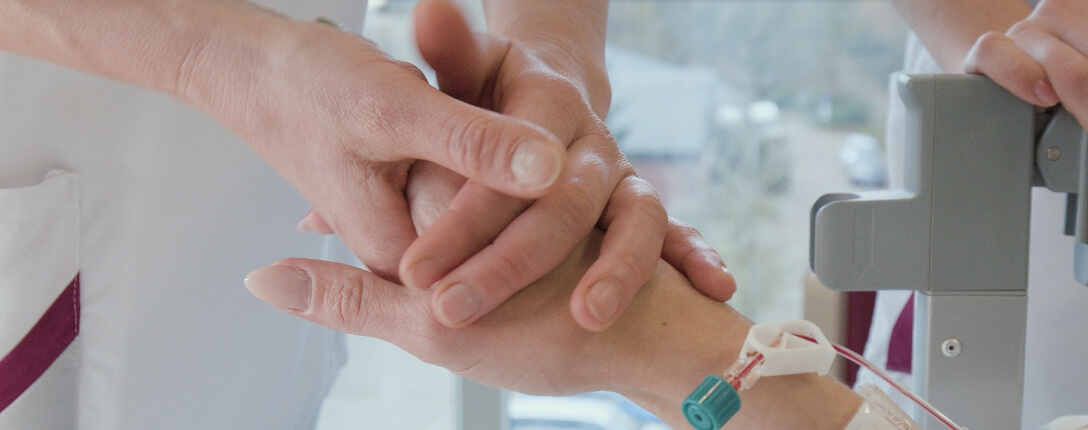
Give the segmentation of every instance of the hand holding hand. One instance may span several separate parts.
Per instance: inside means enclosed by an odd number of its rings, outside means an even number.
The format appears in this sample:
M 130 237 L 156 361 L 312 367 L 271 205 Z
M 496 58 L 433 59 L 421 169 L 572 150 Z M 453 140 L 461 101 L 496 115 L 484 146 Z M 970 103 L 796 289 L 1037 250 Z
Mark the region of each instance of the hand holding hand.
M 417 288 L 434 285 L 437 292 L 433 306 L 440 320 L 451 326 L 464 326 L 494 308 L 529 283 L 554 269 L 595 225 L 607 232 L 600 257 L 575 288 L 570 307 L 577 322 L 590 330 L 602 330 L 616 319 L 651 273 L 661 253 L 662 241 L 669 238 L 667 260 L 696 274 L 708 294 L 724 302 L 736 289 L 719 256 L 691 229 L 668 223 L 662 206 L 653 189 L 635 174 L 601 119 L 610 98 L 607 82 L 589 85 L 590 79 L 573 78 L 568 70 L 584 70 L 586 61 L 550 44 L 531 44 L 490 34 L 473 35 L 457 11 L 445 1 L 424 1 L 416 8 L 416 29 L 420 52 L 437 73 L 440 89 L 462 101 L 540 125 L 568 144 L 570 175 L 562 179 L 554 192 L 533 202 L 506 197 L 476 181 L 469 181 L 453 201 L 448 212 L 407 249 L 401 265 L 402 280 Z M 466 312 L 465 303 L 479 307 Z
M 292 183 L 313 204 L 331 230 L 335 231 L 371 270 L 395 282 L 400 257 L 416 235 L 404 192 L 411 165 L 421 159 L 437 162 L 489 188 L 527 199 L 546 194 L 561 176 L 566 160 L 564 147 L 549 132 L 527 122 L 456 101 L 428 85 L 414 66 L 389 58 L 364 39 L 320 24 L 275 20 L 276 29 L 261 33 L 267 36 L 261 63 L 244 88 L 228 88 L 207 100 L 199 96 L 188 97 L 241 136 Z M 249 61 L 245 56 L 239 59 L 219 61 Z
M 445 367 L 460 375 L 497 387 L 533 394 L 560 395 L 607 389 L 623 394 L 678 428 L 686 425 L 679 404 L 707 374 L 721 373 L 736 357 L 751 322 L 728 306 L 703 296 L 666 263 L 658 261 L 653 274 L 610 328 L 597 332 L 586 331 L 570 316 L 569 302 L 577 281 L 596 259 L 602 243 L 601 231 L 595 231 L 576 247 L 560 266 L 469 326 L 455 329 L 444 326 L 430 311 L 431 292 L 405 288 L 355 267 L 315 260 L 287 259 L 247 275 L 246 286 L 258 297 L 277 305 L 284 312 L 345 332 L 381 338 L 430 363 Z M 844 387 L 827 378 L 809 374 L 766 379 L 744 395 L 745 408 L 730 422 L 731 428 L 842 428 L 860 402 Z M 457 193 L 456 175 L 431 163 L 416 163 L 408 188 L 414 218 L 424 228 L 434 222 Z
M 649 276 L 663 250 L 665 259 L 695 279 L 703 292 L 720 301 L 728 300 L 736 286 L 717 253 L 691 227 L 667 218 L 653 188 L 636 176 L 601 119 L 611 96 L 602 65 L 592 64 L 594 59 L 575 56 L 570 49 L 556 49 L 557 43 L 528 43 L 491 34 L 473 35 L 457 10 L 444 1 L 422 1 L 415 10 L 417 39 L 423 56 L 436 71 L 440 89 L 464 102 L 540 125 L 568 144 L 570 176 L 561 178 L 554 192 L 535 201 L 510 198 L 478 181 L 467 181 L 448 210 L 407 249 L 399 267 L 402 282 L 417 289 L 433 287 L 437 291 L 432 307 L 439 320 L 451 327 L 465 326 L 490 311 L 525 286 L 554 269 L 595 225 L 607 232 L 601 256 L 575 289 L 571 307 L 575 320 L 586 329 L 601 330 L 611 324 Z M 311 229 L 327 231 L 316 213 L 304 221 Z M 598 80 L 588 77 L 599 68 Z

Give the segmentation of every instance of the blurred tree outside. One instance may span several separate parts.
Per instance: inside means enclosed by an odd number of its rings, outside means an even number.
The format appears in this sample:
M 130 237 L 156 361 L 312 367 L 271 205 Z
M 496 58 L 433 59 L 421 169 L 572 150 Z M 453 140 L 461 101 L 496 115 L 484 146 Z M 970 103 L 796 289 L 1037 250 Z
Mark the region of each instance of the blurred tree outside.
M 901 67 L 906 28 L 892 7 L 884 1 L 665 1 L 631 0 L 611 2 L 608 35 L 614 101 L 608 122 L 623 149 L 641 175 L 657 187 L 670 214 L 696 226 L 720 253 L 736 276 L 741 288 L 732 303 L 757 320 L 800 318 L 802 278 L 808 263 L 808 207 L 823 193 L 852 189 L 838 162 L 838 150 L 846 133 L 865 132 L 883 140 L 889 74 Z M 709 70 L 715 83 L 702 85 L 702 93 L 675 82 L 655 88 L 644 75 L 650 67 L 614 66 L 615 52 L 630 52 L 659 62 L 665 67 L 690 70 L 690 79 L 704 79 L 697 71 Z M 711 112 L 690 114 L 691 106 L 703 106 L 707 94 L 712 94 Z M 647 104 L 651 112 L 632 119 L 633 104 Z M 652 142 L 638 128 L 660 127 Z M 678 110 L 693 118 L 677 121 Z M 658 76 L 679 75 L 675 72 L 658 72 Z

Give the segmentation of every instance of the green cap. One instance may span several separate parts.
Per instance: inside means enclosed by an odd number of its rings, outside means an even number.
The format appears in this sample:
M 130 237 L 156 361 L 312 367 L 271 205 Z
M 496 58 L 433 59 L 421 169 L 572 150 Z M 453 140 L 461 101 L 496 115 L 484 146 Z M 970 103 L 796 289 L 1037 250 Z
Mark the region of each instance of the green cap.
M 689 423 L 697 430 L 718 430 L 740 410 L 741 402 L 737 391 L 721 377 L 714 375 L 710 375 L 689 395 L 682 405 L 683 414 Z

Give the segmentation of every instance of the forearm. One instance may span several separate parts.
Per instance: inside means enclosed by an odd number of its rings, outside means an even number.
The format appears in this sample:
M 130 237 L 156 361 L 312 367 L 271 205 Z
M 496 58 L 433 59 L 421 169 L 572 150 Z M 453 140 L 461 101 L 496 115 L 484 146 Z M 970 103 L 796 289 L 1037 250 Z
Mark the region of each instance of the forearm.
M 197 63 L 217 62 L 216 51 L 206 49 L 214 40 L 242 39 L 237 37 L 224 37 L 226 32 L 252 31 L 254 8 L 239 3 L 178 0 L 154 1 L 124 0 L 95 0 L 75 2 L 60 0 L 8 0 L 0 3 L 0 49 L 178 96 Z
M 964 60 L 977 39 L 988 31 L 1005 32 L 1012 24 L 1025 18 L 1032 10 L 1025 0 L 893 0 L 894 4 L 909 26 L 913 29 L 944 71 L 950 73 L 964 73 Z
M 679 405 L 707 375 L 723 373 L 736 359 L 752 322 L 730 307 L 706 298 L 697 293 L 677 271 L 662 263 L 658 271 L 632 306 L 633 311 L 622 317 L 636 322 L 638 337 L 648 341 L 643 347 L 650 352 L 641 355 L 634 375 L 622 377 L 631 384 L 616 389 L 657 415 L 675 428 L 687 428 Z M 842 429 L 860 406 L 860 399 L 845 386 L 829 378 L 807 374 L 764 378 L 752 389 L 741 392 L 742 408 L 726 428 L 781 428 Z M 623 327 L 625 322 L 621 320 L 616 325 Z
M 483 0 L 488 32 L 514 39 L 546 57 L 549 66 L 586 89 L 594 110 L 603 118 L 609 107 L 611 94 L 605 64 L 604 54 L 608 9 L 608 0 Z

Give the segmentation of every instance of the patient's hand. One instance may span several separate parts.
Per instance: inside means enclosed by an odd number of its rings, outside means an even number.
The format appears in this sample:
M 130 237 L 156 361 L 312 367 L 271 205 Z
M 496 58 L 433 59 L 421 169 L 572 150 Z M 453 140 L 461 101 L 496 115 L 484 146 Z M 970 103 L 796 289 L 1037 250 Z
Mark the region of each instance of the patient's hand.
M 736 359 L 751 322 L 730 307 L 700 294 L 681 274 L 662 261 L 623 315 L 609 328 L 598 332 L 586 331 L 575 322 L 569 309 L 571 294 L 582 275 L 597 258 L 603 235 L 597 230 L 589 235 L 556 270 L 524 289 L 470 326 L 454 329 L 442 325 L 429 310 L 431 291 L 408 289 L 352 266 L 315 260 L 288 259 L 249 274 L 246 285 L 256 296 L 279 306 L 285 312 L 345 332 L 384 339 L 427 361 L 486 384 L 527 393 L 559 395 L 607 389 L 623 394 L 677 427 L 685 425 L 680 414 L 680 402 L 708 374 L 721 372 Z M 840 428 L 859 403 L 846 388 L 829 379 L 807 374 L 783 378 L 766 378 L 753 390 L 744 394 L 745 408 L 732 422 L 738 429 L 756 425 L 762 428 Z M 456 177 L 431 163 L 417 163 L 408 190 L 414 222 L 424 227 L 435 220 L 458 191 Z M 788 412 L 773 414 L 773 408 L 789 407 Z M 282 300 L 293 294 L 293 301 Z

